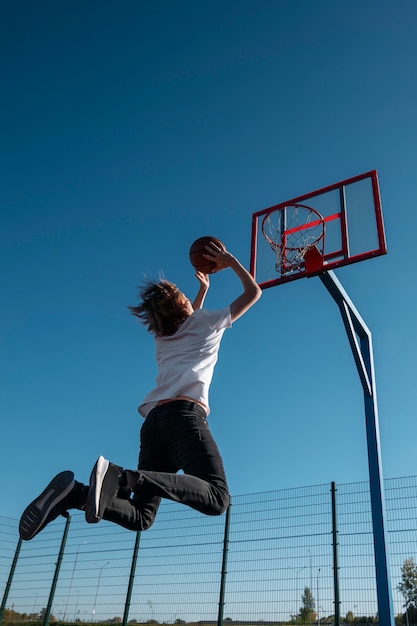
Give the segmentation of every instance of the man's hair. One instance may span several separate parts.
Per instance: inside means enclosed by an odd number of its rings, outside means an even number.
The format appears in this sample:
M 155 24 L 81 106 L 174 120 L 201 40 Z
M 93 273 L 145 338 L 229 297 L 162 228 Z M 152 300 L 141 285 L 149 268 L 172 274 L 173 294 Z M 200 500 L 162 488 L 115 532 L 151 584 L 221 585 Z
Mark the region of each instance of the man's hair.
M 141 303 L 137 306 L 128 306 L 131 313 L 147 326 L 147 330 L 153 333 L 157 336 L 170 336 L 175 333 L 188 316 L 188 314 L 180 302 L 180 300 L 183 295 L 176 285 L 166 280 L 161 280 L 158 282 L 147 281 L 145 285 L 139 288 L 139 296 Z

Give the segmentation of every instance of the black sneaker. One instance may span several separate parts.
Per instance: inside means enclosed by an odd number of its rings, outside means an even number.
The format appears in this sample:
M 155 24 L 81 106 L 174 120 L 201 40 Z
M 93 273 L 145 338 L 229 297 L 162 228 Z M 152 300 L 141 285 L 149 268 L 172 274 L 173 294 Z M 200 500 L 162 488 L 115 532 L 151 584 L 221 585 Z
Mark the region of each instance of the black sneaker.
M 49 523 L 55 519 L 60 515 L 65 515 L 68 507 L 68 496 L 75 487 L 74 473 L 70 471 L 64 471 L 55 476 L 41 494 L 26 508 L 21 517 L 19 525 L 19 534 L 22 539 L 27 541 L 32 539 Z
M 119 480 L 124 469 L 111 463 L 102 456 L 100 456 L 93 468 L 90 478 L 90 482 L 86 505 L 85 506 L 85 515 L 87 523 L 97 523 L 103 518 L 104 512 L 111 500 L 117 493 L 119 489 Z

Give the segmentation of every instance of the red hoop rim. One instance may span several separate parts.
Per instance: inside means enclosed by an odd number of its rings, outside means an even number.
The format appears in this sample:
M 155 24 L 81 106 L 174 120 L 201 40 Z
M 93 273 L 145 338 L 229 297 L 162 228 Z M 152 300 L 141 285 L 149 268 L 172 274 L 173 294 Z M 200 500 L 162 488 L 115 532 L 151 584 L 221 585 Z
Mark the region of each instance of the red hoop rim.
M 271 214 L 280 212 L 288 208 L 300 208 L 305 209 L 311 213 L 316 215 L 318 220 L 285 230 L 281 235 L 287 235 L 314 227 L 320 224 L 324 225 L 322 231 L 318 237 L 312 242 L 308 244 L 307 248 L 313 247 L 324 238 L 324 231 L 325 219 L 316 209 L 303 204 L 295 203 L 293 204 L 285 204 L 279 207 L 275 207 L 265 214 L 262 220 L 261 225 L 262 234 L 271 247 L 275 252 L 280 248 L 282 244 L 277 243 L 271 239 L 265 231 L 265 223 Z M 289 246 L 285 248 L 290 251 L 300 251 L 304 249 L 300 247 L 291 247 Z

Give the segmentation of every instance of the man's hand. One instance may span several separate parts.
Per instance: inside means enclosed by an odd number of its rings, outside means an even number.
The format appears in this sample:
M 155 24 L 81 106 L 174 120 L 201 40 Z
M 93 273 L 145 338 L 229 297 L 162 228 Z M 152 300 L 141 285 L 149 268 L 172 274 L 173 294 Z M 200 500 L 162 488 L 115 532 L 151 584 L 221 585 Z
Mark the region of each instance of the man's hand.
M 216 268 L 210 273 L 214 273 L 222 270 L 228 267 L 230 267 L 235 259 L 232 254 L 227 251 L 226 248 L 222 248 L 218 246 L 213 242 L 209 245 L 205 246 L 207 252 L 203 256 L 209 260 L 216 263 Z
M 202 307 L 208 290 L 210 285 L 210 281 L 208 275 L 200 271 L 196 271 L 195 275 L 200 284 L 199 290 L 192 304 L 193 309 L 195 310 Z
M 199 282 L 201 287 L 207 291 L 210 285 L 210 283 L 209 276 L 203 272 L 197 270 L 195 276 Z

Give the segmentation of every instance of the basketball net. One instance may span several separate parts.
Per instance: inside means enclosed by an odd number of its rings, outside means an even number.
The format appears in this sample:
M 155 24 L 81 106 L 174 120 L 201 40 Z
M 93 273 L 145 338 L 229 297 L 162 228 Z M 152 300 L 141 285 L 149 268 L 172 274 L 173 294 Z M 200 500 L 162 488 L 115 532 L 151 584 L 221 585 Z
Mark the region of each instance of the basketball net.
M 325 227 L 324 218 L 314 209 L 305 205 L 295 204 L 281 207 L 273 210 L 265 216 L 262 222 L 262 234 L 275 254 L 275 269 L 281 276 L 300 271 L 304 263 L 306 253 L 314 246 L 323 254 Z

